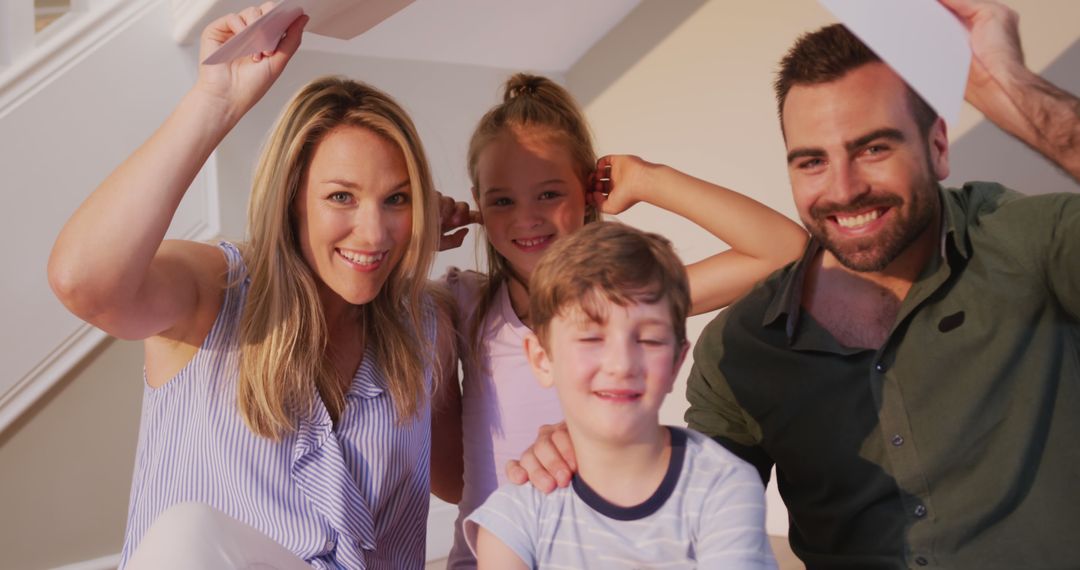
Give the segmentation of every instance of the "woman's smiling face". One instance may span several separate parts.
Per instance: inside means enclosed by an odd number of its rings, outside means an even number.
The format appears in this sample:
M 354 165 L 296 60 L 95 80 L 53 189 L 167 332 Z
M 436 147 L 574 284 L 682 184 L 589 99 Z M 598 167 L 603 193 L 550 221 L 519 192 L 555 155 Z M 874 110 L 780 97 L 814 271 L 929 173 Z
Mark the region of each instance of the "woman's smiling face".
M 343 302 L 353 305 L 366 304 L 376 297 L 409 246 L 412 226 L 412 206 L 410 180 L 402 151 L 392 142 L 368 129 L 354 126 L 341 126 L 330 131 L 316 146 L 299 193 L 294 203 L 299 243 L 304 259 L 318 279 L 320 294 L 324 304 Z

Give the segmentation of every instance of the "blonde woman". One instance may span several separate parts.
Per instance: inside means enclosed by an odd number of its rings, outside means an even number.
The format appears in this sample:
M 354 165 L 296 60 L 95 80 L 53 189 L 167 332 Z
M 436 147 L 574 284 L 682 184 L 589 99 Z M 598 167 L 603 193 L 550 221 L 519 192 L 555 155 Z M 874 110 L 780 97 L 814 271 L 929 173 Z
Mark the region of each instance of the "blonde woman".
M 455 358 L 436 331 L 441 320 L 425 280 L 438 242 L 438 202 L 420 142 L 409 118 L 393 100 L 369 86 L 339 78 L 321 78 L 304 87 L 286 107 L 264 146 L 252 189 L 248 241 L 240 246 L 162 240 L 184 192 L 216 145 L 273 84 L 297 49 L 306 17 L 293 23 L 275 51 L 214 66 L 201 66 L 196 84 L 156 133 L 100 185 L 65 225 L 50 258 L 49 277 L 56 294 L 74 314 L 118 337 L 145 340 L 145 384 L 141 426 L 122 563 L 135 567 L 222 567 L 266 564 L 278 567 L 418 568 L 423 567 L 432 426 L 431 396 L 439 364 L 431 354 Z M 215 20 L 202 34 L 200 60 L 273 6 L 268 4 Z M 455 412 L 434 432 L 446 436 L 444 456 L 461 458 Z M 445 476 L 431 482 L 434 489 L 460 487 L 460 467 Z

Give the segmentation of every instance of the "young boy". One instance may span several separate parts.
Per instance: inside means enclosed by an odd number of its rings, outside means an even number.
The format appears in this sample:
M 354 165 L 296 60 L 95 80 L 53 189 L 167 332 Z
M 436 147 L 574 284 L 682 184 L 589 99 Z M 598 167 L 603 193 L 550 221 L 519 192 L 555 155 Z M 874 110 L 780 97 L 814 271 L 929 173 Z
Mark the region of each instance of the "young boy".
M 556 388 L 579 467 L 571 485 L 546 495 L 531 486 L 503 486 L 466 520 L 466 535 L 482 569 L 541 568 L 642 568 L 662 563 L 664 568 L 776 568 L 764 530 L 764 489 L 755 469 L 704 436 L 691 431 L 659 425 L 658 411 L 687 353 L 685 321 L 690 302 L 686 271 L 666 239 L 616 223 L 591 223 L 553 245 L 534 270 L 530 286 L 530 315 L 534 332 L 524 344 L 531 365 L 542 385 Z

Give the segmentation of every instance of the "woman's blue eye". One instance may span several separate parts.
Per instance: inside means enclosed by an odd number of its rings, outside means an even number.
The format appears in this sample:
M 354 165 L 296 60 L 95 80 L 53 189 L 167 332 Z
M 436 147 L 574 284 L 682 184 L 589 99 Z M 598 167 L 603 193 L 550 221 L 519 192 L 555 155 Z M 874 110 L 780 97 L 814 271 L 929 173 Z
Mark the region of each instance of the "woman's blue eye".
M 331 201 L 343 204 L 348 203 L 351 199 L 351 195 L 346 192 L 334 192 L 327 198 Z
M 409 197 L 405 192 L 400 192 L 390 196 L 386 200 L 387 205 L 403 205 L 409 203 Z

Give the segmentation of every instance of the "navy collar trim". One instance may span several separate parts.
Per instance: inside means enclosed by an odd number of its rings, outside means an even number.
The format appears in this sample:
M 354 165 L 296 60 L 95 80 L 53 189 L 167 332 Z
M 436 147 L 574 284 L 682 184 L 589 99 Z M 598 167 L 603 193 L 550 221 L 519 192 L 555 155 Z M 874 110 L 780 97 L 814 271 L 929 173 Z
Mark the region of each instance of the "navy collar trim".
M 604 499 L 576 474 L 572 477 L 572 486 L 578 497 L 590 507 L 599 513 L 611 519 L 622 521 L 631 521 L 643 519 L 657 512 L 673 494 L 681 473 L 686 450 L 687 436 L 684 431 L 668 427 L 671 438 L 671 454 L 667 471 L 659 486 L 651 496 L 640 504 L 628 507 L 618 506 Z

